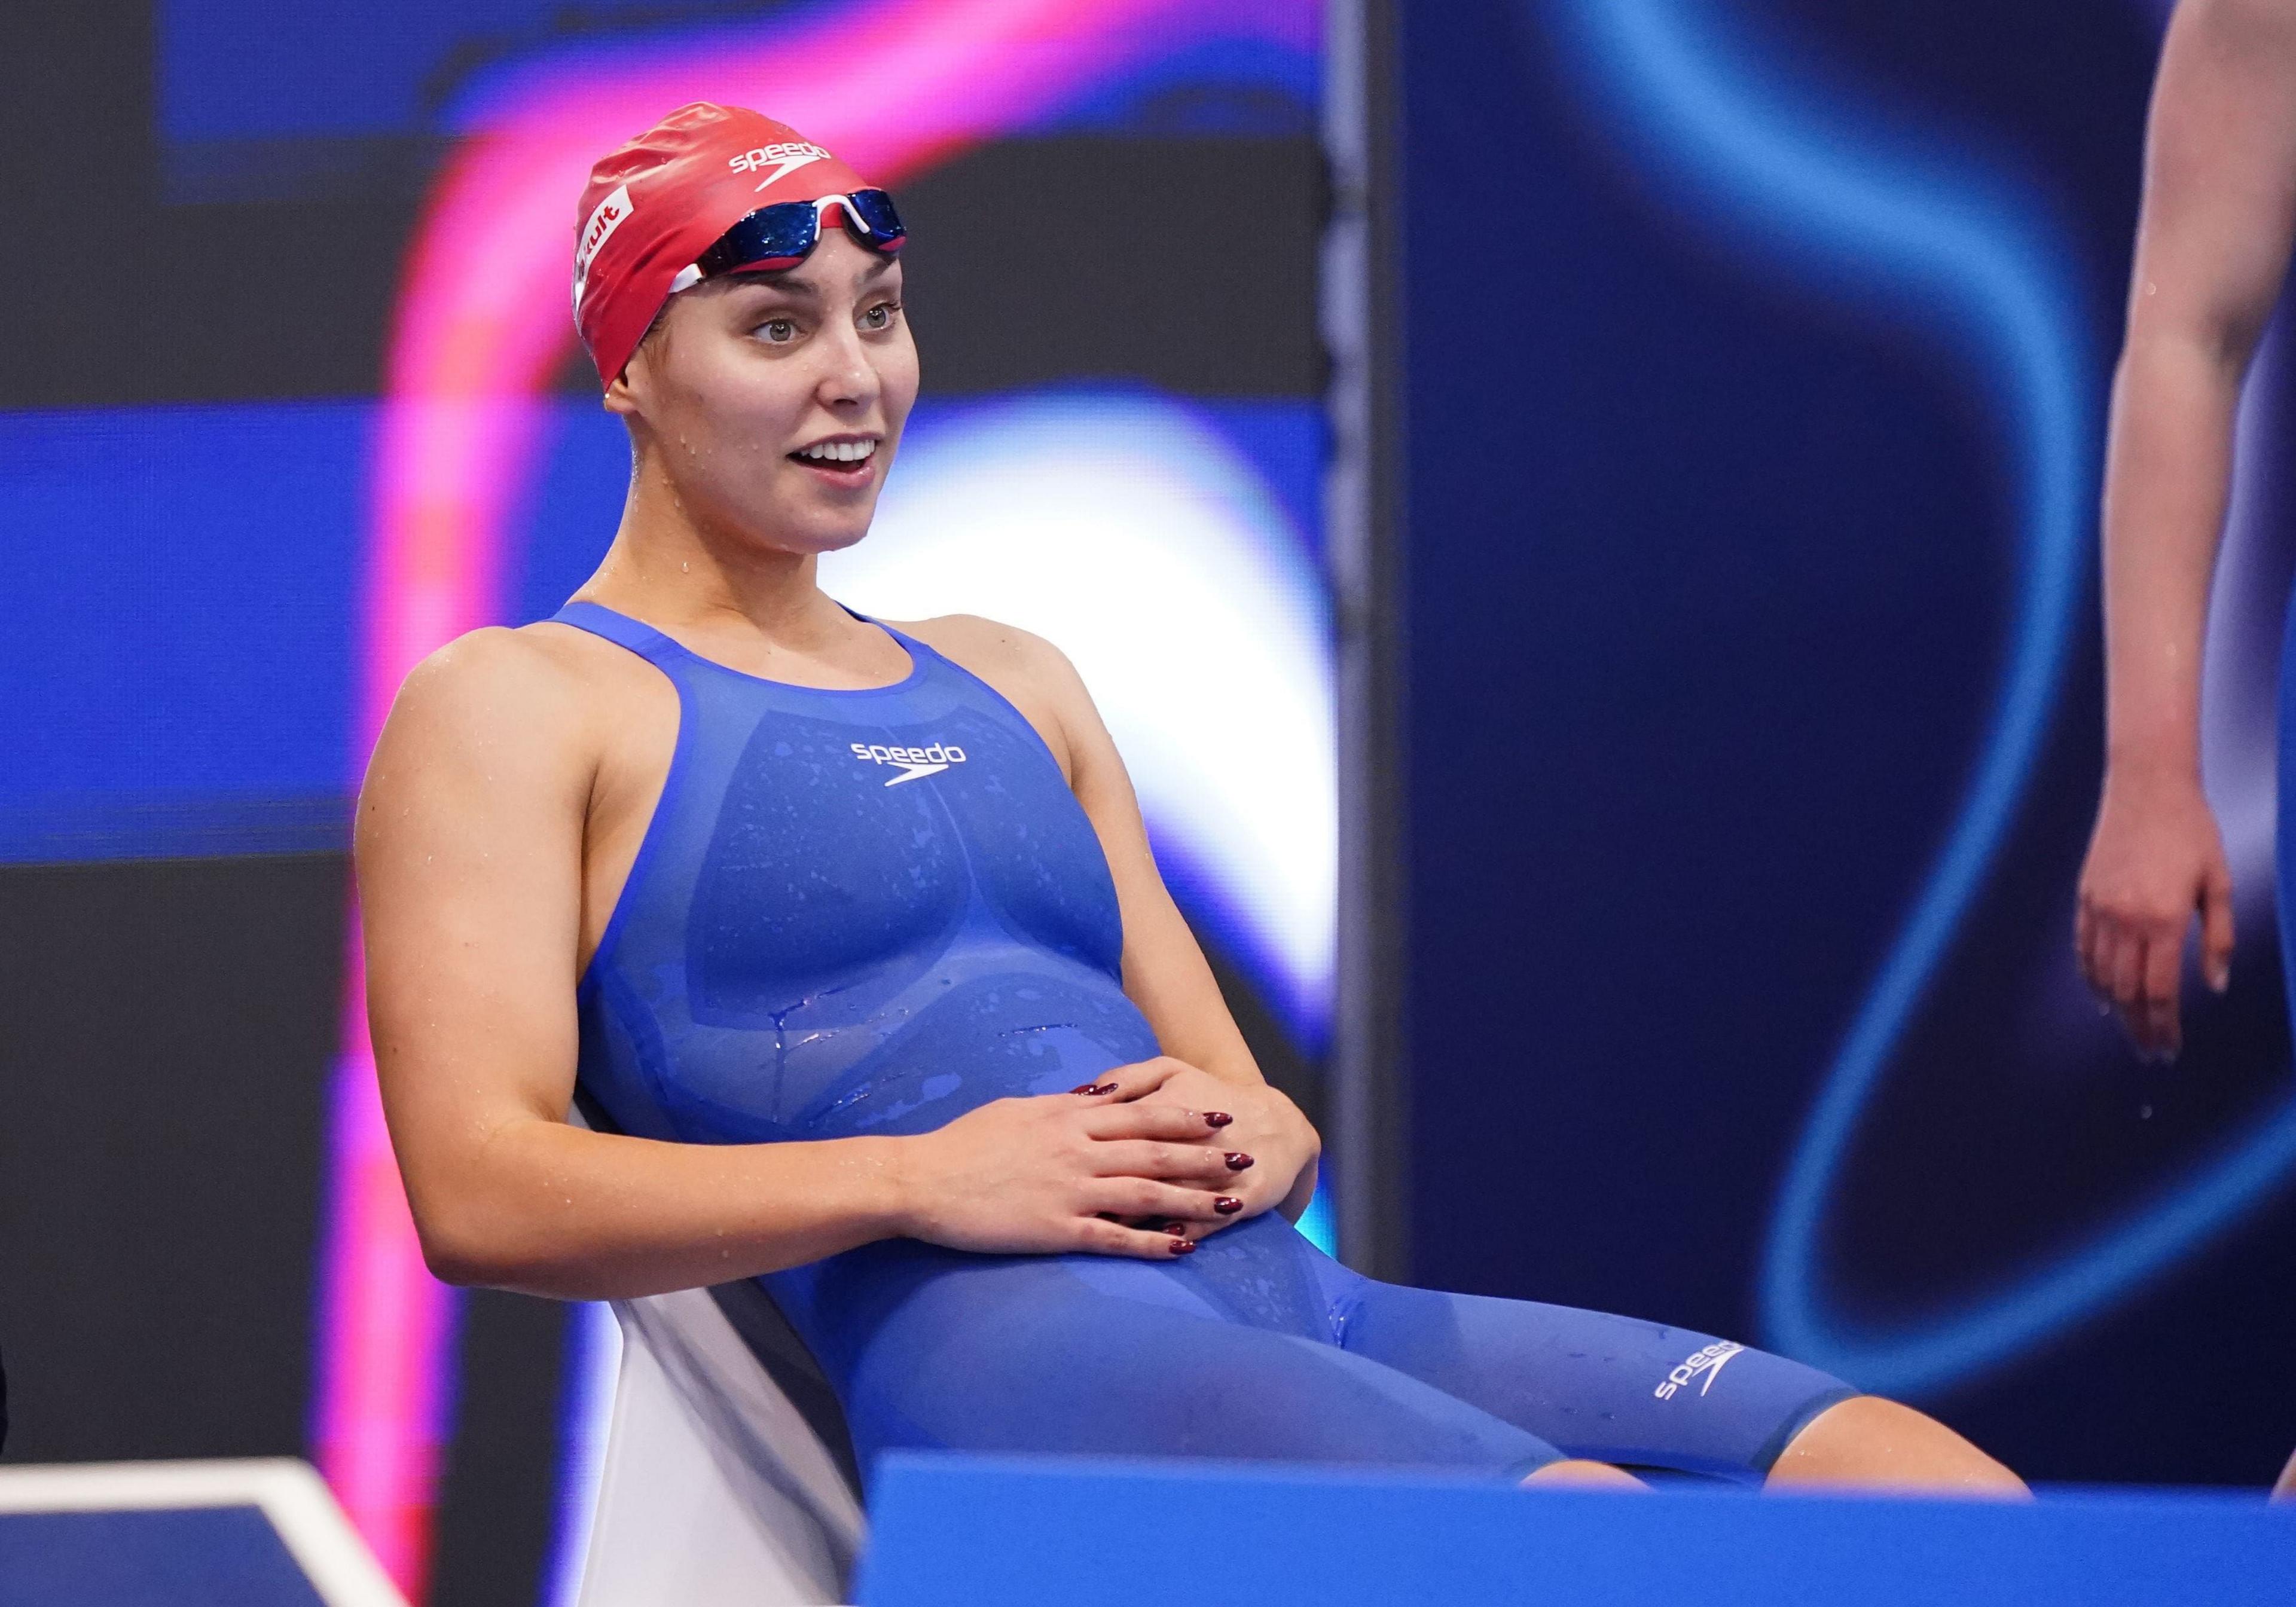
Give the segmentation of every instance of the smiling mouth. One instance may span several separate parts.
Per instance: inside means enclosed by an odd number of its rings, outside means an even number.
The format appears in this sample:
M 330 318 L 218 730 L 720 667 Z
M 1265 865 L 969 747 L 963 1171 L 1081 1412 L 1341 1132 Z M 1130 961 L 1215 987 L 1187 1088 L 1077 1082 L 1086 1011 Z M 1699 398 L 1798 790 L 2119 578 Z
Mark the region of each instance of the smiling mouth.
M 791 460 L 809 468 L 842 478 L 859 479 L 866 474 L 873 463 L 878 443 L 873 440 L 840 440 L 821 443 L 787 454 Z

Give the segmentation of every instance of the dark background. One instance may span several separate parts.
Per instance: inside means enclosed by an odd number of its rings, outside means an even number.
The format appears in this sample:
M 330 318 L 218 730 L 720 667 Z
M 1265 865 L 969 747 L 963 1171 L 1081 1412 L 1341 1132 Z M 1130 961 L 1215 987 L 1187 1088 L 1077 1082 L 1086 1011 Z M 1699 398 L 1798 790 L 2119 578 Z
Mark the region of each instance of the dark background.
M 1578 4 L 1401 6 L 1403 413 L 1408 423 L 1407 963 L 1410 1269 L 1431 1284 L 1618 1309 L 1758 1341 L 1769 1338 L 1757 1283 L 1780 1178 L 1820 1081 L 1958 808 L 2004 668 L 2018 566 L 2014 430 L 1934 287 L 1890 283 L 1883 266 L 1798 252 L 1750 195 L 1669 162 L 1678 137 L 1606 79 Z M 1986 1288 L 2025 1278 L 2111 1213 L 2179 1181 L 2291 1095 L 2269 864 L 2241 866 L 2241 947 L 2228 997 L 2197 1001 L 2177 1066 L 2144 1068 L 2081 998 L 2068 937 L 2101 764 L 2101 663 L 2095 620 L 2093 488 L 2138 197 L 2142 130 L 2160 18 L 2150 7 L 1620 0 L 1619 11 L 1689 28 L 1768 117 L 1827 130 L 1836 150 L 1898 138 L 2030 229 L 2074 301 L 2087 452 L 2078 627 L 2046 739 L 1996 861 L 1904 1036 L 1845 1165 L 1822 1236 L 1825 1281 L 1854 1320 L 1882 1327 L 1926 1322 Z M 2034 1479 L 2262 1484 L 2296 1444 L 2296 1392 L 2271 1382 L 2296 1332 L 2287 1268 L 2296 1205 L 2276 1180 L 2216 1233 L 2080 1323 L 1905 1391 Z M 2285 505 L 2267 501 L 2260 540 L 2284 549 Z M 2245 668 L 2270 707 L 2271 643 Z

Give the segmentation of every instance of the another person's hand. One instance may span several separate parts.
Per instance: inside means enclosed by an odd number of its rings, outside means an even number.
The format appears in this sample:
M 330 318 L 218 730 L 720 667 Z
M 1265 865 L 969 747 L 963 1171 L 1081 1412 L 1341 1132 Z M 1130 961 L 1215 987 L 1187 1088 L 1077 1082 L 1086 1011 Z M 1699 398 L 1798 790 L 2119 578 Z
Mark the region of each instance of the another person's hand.
M 934 1132 L 897 1141 L 898 1232 L 906 1236 L 984 1254 L 1085 1252 L 1163 1259 L 1193 1250 L 1193 1232 L 1221 1220 L 1216 1203 L 1232 1176 L 1222 1149 L 1202 1142 L 1219 1131 L 1201 1109 L 1144 1101 L 1179 1062 L 1156 1062 L 1124 1068 L 1075 1093 L 1000 1099 L 975 1109 Z M 1132 1226 L 1144 1220 L 1176 1224 L 1167 1232 Z
M 1207 1222 L 1199 1215 L 1183 1218 L 1180 1225 L 1191 1239 L 1274 1209 L 1296 1220 L 1312 1195 L 1321 1141 L 1311 1124 L 1287 1096 L 1266 1084 L 1243 1085 L 1227 1081 L 1167 1056 L 1116 1070 L 1102 1080 L 1126 1084 L 1147 1071 L 1155 1080 L 1133 1097 L 1144 1107 L 1172 1106 L 1228 1115 L 1231 1119 L 1198 1142 L 1218 1152 L 1222 1163 L 1234 1169 L 1190 1185 L 1238 1202 L 1234 1209 L 1220 1212 Z
M 2218 827 L 2195 777 L 2138 778 L 2108 775 L 2080 883 L 2075 942 L 2084 976 L 2101 997 L 2116 1008 L 2141 1054 L 2171 1059 L 2180 1048 L 2179 987 L 2185 936 L 2196 913 L 2202 922 L 2202 972 L 2210 988 L 2222 993 L 2228 981 L 2234 939 L 2231 881 Z

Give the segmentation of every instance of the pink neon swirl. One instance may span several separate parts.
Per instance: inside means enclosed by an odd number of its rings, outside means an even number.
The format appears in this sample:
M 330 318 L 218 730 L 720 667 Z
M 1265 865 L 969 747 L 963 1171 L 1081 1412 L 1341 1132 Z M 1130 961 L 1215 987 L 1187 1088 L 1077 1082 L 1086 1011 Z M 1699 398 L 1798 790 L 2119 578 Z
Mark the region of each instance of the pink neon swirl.
M 399 682 L 417 661 L 455 636 L 496 619 L 505 537 L 537 458 L 552 379 L 574 346 L 567 290 L 574 206 L 591 160 L 674 106 L 700 98 L 758 106 L 804 130 L 888 185 L 978 142 L 1040 123 L 1130 69 L 1212 38 L 1250 39 L 1313 49 L 1320 9 L 1314 0 L 869 0 L 763 28 L 633 49 L 608 78 L 592 66 L 530 68 L 496 95 L 437 184 L 413 242 L 397 307 L 375 445 L 356 752 L 369 751 Z M 423 1266 L 381 1119 L 365 1021 L 363 949 L 352 922 L 333 1103 L 330 1201 L 314 1431 L 318 1462 L 356 1524 L 411 1600 L 424 1595 L 455 1308 Z

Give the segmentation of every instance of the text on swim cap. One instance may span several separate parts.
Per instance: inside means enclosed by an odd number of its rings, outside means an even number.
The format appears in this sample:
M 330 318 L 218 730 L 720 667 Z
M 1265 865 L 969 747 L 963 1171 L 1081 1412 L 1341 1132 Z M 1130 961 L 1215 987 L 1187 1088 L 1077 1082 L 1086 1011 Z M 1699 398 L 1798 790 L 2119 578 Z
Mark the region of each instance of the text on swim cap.
M 601 201 L 584 226 L 575 258 L 573 290 L 578 309 L 590 266 L 606 242 L 635 209 L 627 184 L 622 184 Z
M 754 188 L 763 190 L 800 167 L 831 157 L 831 152 L 815 144 L 802 142 L 776 142 L 727 159 L 729 167 L 738 172 L 761 172 L 771 168 Z

